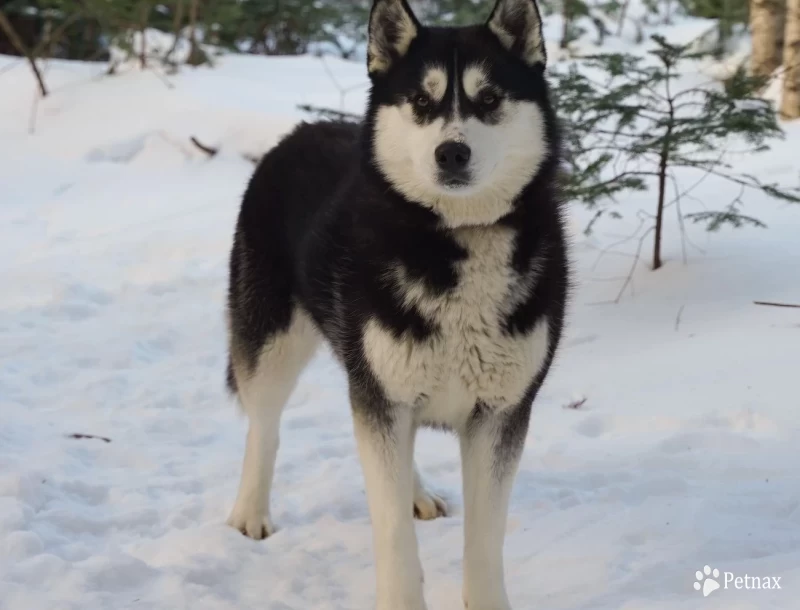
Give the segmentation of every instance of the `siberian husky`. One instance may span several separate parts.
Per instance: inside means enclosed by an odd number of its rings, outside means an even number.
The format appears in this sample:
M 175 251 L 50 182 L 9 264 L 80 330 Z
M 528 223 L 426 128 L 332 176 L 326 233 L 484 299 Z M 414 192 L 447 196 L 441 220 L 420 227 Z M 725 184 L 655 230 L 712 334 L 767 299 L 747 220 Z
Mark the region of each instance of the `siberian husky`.
M 282 410 L 300 374 L 322 340 L 327 341 L 346 372 L 357 444 L 365 481 L 376 564 L 378 610 L 424 610 L 423 577 L 412 517 L 430 519 L 447 514 L 445 502 L 427 489 L 413 459 L 415 432 L 422 425 L 452 431 L 459 436 L 463 468 L 464 558 L 463 602 L 472 610 L 509 610 L 502 558 L 509 497 L 528 430 L 532 404 L 547 375 L 561 337 L 569 279 L 562 207 L 557 188 L 560 140 L 545 76 L 546 53 L 536 0 L 499 0 L 485 24 L 459 28 L 425 27 L 404 0 L 375 0 L 370 15 L 367 60 L 371 86 L 365 121 L 360 125 L 331 122 L 301 125 L 263 157 L 243 197 L 230 260 L 228 384 L 250 419 L 241 482 L 229 525 L 258 540 L 274 532 L 268 512 Z

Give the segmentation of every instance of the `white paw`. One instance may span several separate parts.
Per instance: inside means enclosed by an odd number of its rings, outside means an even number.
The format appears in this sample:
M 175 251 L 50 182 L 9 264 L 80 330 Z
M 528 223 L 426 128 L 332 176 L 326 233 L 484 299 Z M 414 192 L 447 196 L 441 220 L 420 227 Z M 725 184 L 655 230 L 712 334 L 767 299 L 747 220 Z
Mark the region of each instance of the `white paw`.
M 427 606 L 421 591 L 399 596 L 391 599 L 379 599 L 376 606 L 377 610 L 427 610 Z
M 510 605 L 503 601 L 499 601 L 498 604 L 480 605 L 478 604 L 470 605 L 466 598 L 463 598 L 463 602 L 465 610 L 511 610 Z
M 427 490 L 423 487 L 419 487 L 415 492 L 414 503 L 413 509 L 415 518 L 423 520 L 432 520 L 441 517 L 447 516 L 448 507 L 444 500 L 437 495 Z
M 275 529 L 270 522 L 269 518 L 253 507 L 249 506 L 242 508 L 237 504 L 234 508 L 230 516 L 227 521 L 228 525 L 238 530 L 243 534 L 255 540 L 265 539 L 275 533 Z
M 415 603 L 410 603 L 403 601 L 400 602 L 380 603 L 376 606 L 377 610 L 427 610 L 427 606 L 422 601 L 422 605 Z
M 472 588 L 473 594 L 468 593 L 465 588 L 462 593 L 462 601 L 466 610 L 512 610 L 504 589 L 490 591 L 489 586 L 484 585 L 482 589 L 480 584 Z

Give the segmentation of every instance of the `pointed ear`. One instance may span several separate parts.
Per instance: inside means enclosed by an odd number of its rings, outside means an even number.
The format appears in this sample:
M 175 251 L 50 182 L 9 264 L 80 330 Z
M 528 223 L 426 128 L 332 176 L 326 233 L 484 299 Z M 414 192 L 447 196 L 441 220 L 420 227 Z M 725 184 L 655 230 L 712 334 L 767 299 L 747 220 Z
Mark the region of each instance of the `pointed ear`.
M 516 55 L 529 65 L 540 64 L 544 66 L 546 62 L 546 53 L 542 31 L 542 22 L 539 10 L 535 0 L 498 0 L 487 24 L 489 28 L 508 51 Z
M 368 58 L 368 71 L 371 76 L 387 72 L 393 64 L 407 53 L 411 43 L 417 35 L 420 29 L 420 25 L 410 8 L 406 0 L 375 0 L 371 11 L 369 25 Z

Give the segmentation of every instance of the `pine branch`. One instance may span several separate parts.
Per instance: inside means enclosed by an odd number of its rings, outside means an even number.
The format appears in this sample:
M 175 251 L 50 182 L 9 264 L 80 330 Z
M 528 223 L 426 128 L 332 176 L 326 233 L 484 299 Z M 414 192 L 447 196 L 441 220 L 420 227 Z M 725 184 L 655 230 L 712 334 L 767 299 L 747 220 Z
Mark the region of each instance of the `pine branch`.
M 654 37 L 657 47 L 651 54 L 660 60 L 657 66 L 646 65 L 641 58 L 623 54 L 605 54 L 586 56 L 586 64 L 595 70 L 590 77 L 573 66 L 567 73 L 556 76 L 555 102 L 566 125 L 565 165 L 572 169 L 564 175 L 565 192 L 595 211 L 585 230 L 590 231 L 601 218 L 619 215 L 600 204 L 614 201 L 619 194 L 632 189 L 644 189 L 648 184 L 642 178 L 651 174 L 659 177 L 654 222 L 653 269 L 660 267 L 663 217 L 666 208 L 675 204 L 681 232 L 683 259 L 687 260 L 685 219 L 705 223 L 710 231 L 724 224 L 764 226 L 759 220 L 738 212 L 742 197 L 737 197 L 725 210 L 704 212 L 683 216 L 680 200 L 711 175 L 748 188 L 755 188 L 772 197 L 800 203 L 800 190 L 763 183 L 755 177 L 737 173 L 723 158 L 733 137 L 742 138 L 750 147 L 742 152 L 753 153 L 768 149 L 768 139 L 783 136 L 770 104 L 756 97 L 757 81 L 741 70 L 725 82 L 723 91 L 711 80 L 706 88 L 701 85 L 685 90 L 674 91 L 680 61 L 701 57 L 687 46 L 670 44 L 662 37 Z M 673 171 L 684 167 L 703 171 L 701 179 L 682 192 Z M 674 186 L 675 196 L 669 203 L 666 198 L 667 180 Z

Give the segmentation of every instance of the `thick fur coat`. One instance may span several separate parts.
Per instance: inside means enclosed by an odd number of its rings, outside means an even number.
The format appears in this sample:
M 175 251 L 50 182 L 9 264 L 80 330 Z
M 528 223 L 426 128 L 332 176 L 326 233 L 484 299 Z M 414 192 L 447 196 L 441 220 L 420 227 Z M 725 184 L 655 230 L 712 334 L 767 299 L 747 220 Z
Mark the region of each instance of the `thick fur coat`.
M 471 610 L 509 610 L 503 575 L 502 549 L 510 491 L 527 432 L 533 401 L 549 370 L 561 336 L 567 295 L 568 269 L 561 205 L 556 186 L 560 140 L 544 74 L 546 57 L 535 0 L 499 0 L 486 24 L 465 28 L 428 28 L 419 23 L 405 0 L 376 0 L 371 14 L 368 64 L 372 85 L 365 122 L 302 124 L 264 157 L 251 180 L 243 200 L 230 260 L 228 381 L 250 420 L 241 486 L 229 523 L 257 540 L 272 533 L 269 505 L 281 410 L 320 341 L 327 341 L 346 372 L 374 534 L 378 610 L 423 610 L 425 606 L 412 514 L 428 519 L 446 514 L 445 501 L 428 491 L 413 463 L 414 433 L 420 425 L 453 430 L 461 440 L 464 482 L 465 552 L 464 600 Z

